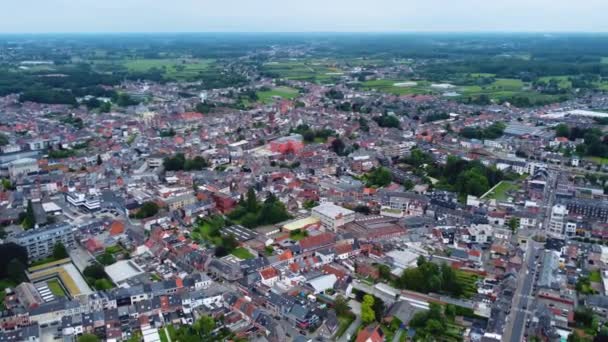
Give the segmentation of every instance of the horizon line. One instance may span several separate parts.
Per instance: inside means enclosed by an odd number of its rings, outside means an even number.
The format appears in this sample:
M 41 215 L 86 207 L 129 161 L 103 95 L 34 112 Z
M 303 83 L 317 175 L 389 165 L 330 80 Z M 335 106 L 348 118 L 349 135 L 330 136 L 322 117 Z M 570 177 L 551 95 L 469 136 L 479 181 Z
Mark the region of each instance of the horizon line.
M 157 34 L 161 35 L 168 34 L 260 34 L 562 34 L 584 34 L 589 35 L 608 34 L 608 30 L 604 31 L 549 31 L 532 30 L 524 31 L 494 30 L 400 30 L 340 31 L 324 31 L 322 30 L 304 31 L 225 31 L 217 30 L 219 31 L 71 31 L 25 32 L 0 32 L 0 35 L 4 35 L 8 36 L 13 35 L 117 35 L 140 34 Z

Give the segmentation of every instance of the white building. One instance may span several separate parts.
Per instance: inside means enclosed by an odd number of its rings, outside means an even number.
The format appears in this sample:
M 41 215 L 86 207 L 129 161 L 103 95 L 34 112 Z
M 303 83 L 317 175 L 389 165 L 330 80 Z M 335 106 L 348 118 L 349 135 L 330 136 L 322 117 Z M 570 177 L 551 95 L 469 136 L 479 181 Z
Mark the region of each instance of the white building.
M 82 207 L 90 211 L 92 211 L 100 209 L 101 205 L 99 198 L 96 196 L 86 196 L 85 194 L 77 192 L 71 192 L 66 195 L 66 199 L 71 205 L 78 207 Z
M 338 228 L 346 224 L 355 220 L 355 212 L 351 210 L 344 208 L 328 202 L 329 203 L 324 203 L 312 209 L 312 216 L 319 219 L 322 225 L 327 229 L 334 231 Z
M 26 248 L 30 260 L 36 260 L 45 258 L 53 254 L 54 246 L 58 243 L 63 244 L 67 250 L 75 248 L 74 233 L 75 228 L 71 225 L 66 223 L 61 223 L 38 229 L 31 229 L 17 234 L 8 238 L 7 241 L 15 243 Z
M 21 175 L 39 171 L 38 163 L 36 159 L 30 158 L 22 158 L 14 161 L 9 164 L 8 169 L 9 175 L 11 178 L 15 178 Z
M 548 229 L 548 233 L 554 236 L 559 238 L 563 237 L 565 229 L 565 225 L 568 213 L 567 209 L 563 204 L 558 204 L 553 206 L 552 210 Z

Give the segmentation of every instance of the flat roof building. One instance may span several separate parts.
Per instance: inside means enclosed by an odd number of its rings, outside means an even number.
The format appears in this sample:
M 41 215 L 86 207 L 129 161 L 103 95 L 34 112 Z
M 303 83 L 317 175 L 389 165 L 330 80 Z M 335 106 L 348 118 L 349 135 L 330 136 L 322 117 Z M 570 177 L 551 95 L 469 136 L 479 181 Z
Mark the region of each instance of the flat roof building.
M 332 203 L 324 203 L 312 209 L 312 216 L 319 219 L 324 227 L 327 229 L 334 231 L 339 227 L 343 226 L 346 224 L 355 220 L 355 212 Z

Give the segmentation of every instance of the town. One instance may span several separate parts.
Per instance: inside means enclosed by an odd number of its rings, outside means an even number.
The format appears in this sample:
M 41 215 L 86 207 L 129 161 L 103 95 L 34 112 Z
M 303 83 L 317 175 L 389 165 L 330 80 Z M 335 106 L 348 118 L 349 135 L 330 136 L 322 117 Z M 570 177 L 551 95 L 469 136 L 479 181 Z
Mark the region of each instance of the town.
M 124 57 L 120 48 L 100 53 L 109 44 L 94 41 L 47 50 L 44 42 L 8 40 L 0 45 L 0 156 L 1 292 L 0 341 L 338 341 L 342 342 L 461 341 L 587 341 L 608 336 L 608 142 L 605 126 L 608 122 L 607 67 L 596 80 L 559 74 L 531 79 L 477 72 L 431 78 L 444 65 L 434 66 L 431 57 L 319 57 L 313 45 L 257 42 L 225 56 L 210 57 L 184 54 L 167 57 L 161 47 L 154 57 Z

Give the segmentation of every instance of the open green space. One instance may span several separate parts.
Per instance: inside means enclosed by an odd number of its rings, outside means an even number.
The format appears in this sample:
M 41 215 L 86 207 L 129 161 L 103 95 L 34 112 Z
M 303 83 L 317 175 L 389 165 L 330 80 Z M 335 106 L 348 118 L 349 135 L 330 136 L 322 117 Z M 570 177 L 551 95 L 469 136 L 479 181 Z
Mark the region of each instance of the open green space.
M 601 57 L 601 63 L 604 64 L 608 64 L 608 57 Z
M 208 70 L 209 66 L 215 61 L 212 59 L 187 59 L 143 59 L 125 60 L 121 63 L 130 71 L 135 72 L 144 72 L 154 68 L 162 70 L 168 78 L 177 79 L 186 79 L 197 76 L 201 72 Z
M 308 232 L 304 230 L 304 231 L 298 229 L 291 232 L 290 233 L 290 239 L 297 241 L 301 240 L 308 236 Z
M 429 88 L 430 83 L 425 81 L 416 81 L 398 80 L 380 79 L 378 80 L 372 80 L 366 81 L 361 84 L 364 90 L 372 90 L 398 95 L 423 94 L 429 94 L 434 92 Z M 415 82 L 415 85 L 407 85 L 408 82 Z
M 354 315 L 343 315 L 338 317 L 339 327 L 334 337 L 341 337 L 345 332 L 353 321 L 354 321 L 355 317 Z
M 573 88 L 572 87 L 572 83 L 570 80 L 570 76 L 565 76 L 561 75 L 563 76 L 550 76 L 540 77 L 538 81 L 549 82 L 554 79 L 558 84 L 560 88 L 565 89 Z
M 288 60 L 274 61 L 263 64 L 261 70 L 266 76 L 270 76 L 276 78 L 284 78 L 292 80 L 296 80 L 313 82 L 326 83 L 332 82 L 339 78 L 343 73 L 341 69 L 337 68 L 333 62 L 321 60 L 300 60 L 290 59 Z
M 292 88 L 288 87 L 277 87 L 270 90 L 257 92 L 257 97 L 258 95 L 260 101 L 264 103 L 270 103 L 274 102 L 276 98 L 280 97 L 280 98 L 289 100 L 293 99 L 298 96 L 299 93 L 297 89 Z
M 47 285 L 52 294 L 58 297 L 65 297 L 66 295 L 61 284 L 60 284 L 59 280 L 55 279 L 54 279 L 47 281 Z
M 595 271 L 590 272 L 589 279 L 592 282 L 601 282 L 602 280 L 601 274 L 600 271 L 597 270 Z
M 471 85 L 459 87 L 456 90 L 464 96 L 478 96 L 484 94 L 494 98 L 504 97 L 516 95 L 517 93 L 522 91 L 522 89 L 525 85 L 523 81 L 516 79 L 499 78 L 489 85 L 479 86 L 481 85 Z
M 584 159 L 589 160 L 598 164 L 603 165 L 608 164 L 608 158 L 593 156 L 586 156 L 588 157 L 584 157 Z
M 458 270 L 455 270 L 456 277 L 462 285 L 464 289 L 463 297 L 469 298 L 473 296 L 477 293 L 477 283 L 479 279 L 477 275 Z
M 515 190 L 519 189 L 519 186 L 510 182 L 506 181 L 501 181 L 487 197 L 498 200 L 506 200 L 508 196 L 507 194 L 511 191 L 515 191 Z
M 159 330 L 159 335 L 161 342 L 167 342 L 169 341 L 166 333 L 164 327 L 161 327 Z
M 241 259 L 245 260 L 249 259 L 253 259 L 255 256 L 249 252 L 246 248 L 242 247 L 237 247 L 239 248 L 234 249 L 231 254 Z

